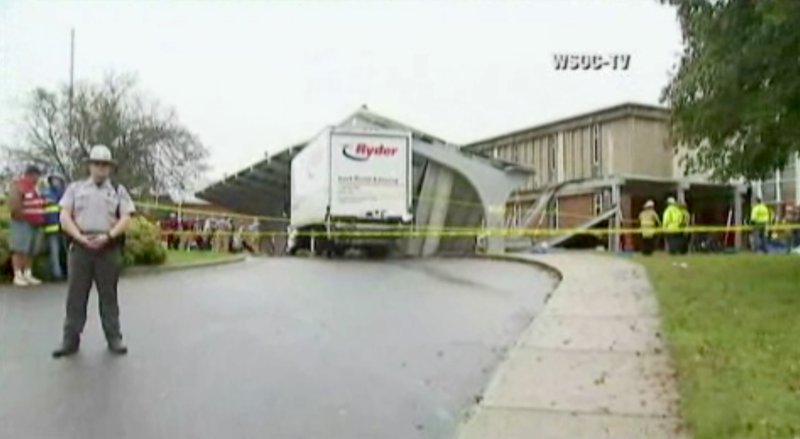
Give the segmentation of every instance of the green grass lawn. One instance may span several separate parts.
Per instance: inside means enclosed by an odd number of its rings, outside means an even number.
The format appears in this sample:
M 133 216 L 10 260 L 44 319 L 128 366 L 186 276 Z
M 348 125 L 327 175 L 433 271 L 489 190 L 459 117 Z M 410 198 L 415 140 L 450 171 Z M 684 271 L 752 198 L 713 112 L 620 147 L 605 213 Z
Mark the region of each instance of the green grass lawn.
M 635 258 L 646 267 L 659 299 L 664 327 L 678 374 L 684 417 L 696 439 L 773 438 L 800 438 L 800 256 L 719 255 L 707 256 Z M 685 261 L 686 267 L 674 266 Z
M 227 253 L 222 253 L 207 251 L 193 251 L 189 252 L 176 250 L 169 250 L 167 256 L 166 265 L 184 265 L 207 261 L 225 260 L 226 259 L 234 258 L 237 256 Z

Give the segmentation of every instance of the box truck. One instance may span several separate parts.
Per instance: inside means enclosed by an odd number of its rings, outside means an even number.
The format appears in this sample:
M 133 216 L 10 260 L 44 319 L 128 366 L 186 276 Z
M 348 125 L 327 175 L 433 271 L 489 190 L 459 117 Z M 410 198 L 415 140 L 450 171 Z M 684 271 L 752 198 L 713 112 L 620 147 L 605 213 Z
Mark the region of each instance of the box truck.
M 303 249 L 319 254 L 342 256 L 350 248 L 362 249 L 370 256 L 384 256 L 390 252 L 404 229 L 412 223 L 412 137 L 411 132 L 328 127 L 312 140 L 291 162 L 291 216 L 289 229 L 288 250 L 291 255 Z

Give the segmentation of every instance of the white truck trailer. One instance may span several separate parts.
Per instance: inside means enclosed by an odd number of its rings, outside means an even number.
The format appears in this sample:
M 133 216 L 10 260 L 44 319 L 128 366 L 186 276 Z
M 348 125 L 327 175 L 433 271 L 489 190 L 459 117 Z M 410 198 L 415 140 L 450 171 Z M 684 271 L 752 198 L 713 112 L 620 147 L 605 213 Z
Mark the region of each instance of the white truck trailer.
M 363 249 L 369 256 L 384 256 L 390 252 L 402 230 L 412 222 L 412 138 L 409 132 L 383 130 L 366 130 L 330 127 L 324 130 L 293 158 L 291 165 L 291 217 L 289 229 L 288 251 L 291 255 L 303 249 L 319 254 L 342 256 L 349 248 Z

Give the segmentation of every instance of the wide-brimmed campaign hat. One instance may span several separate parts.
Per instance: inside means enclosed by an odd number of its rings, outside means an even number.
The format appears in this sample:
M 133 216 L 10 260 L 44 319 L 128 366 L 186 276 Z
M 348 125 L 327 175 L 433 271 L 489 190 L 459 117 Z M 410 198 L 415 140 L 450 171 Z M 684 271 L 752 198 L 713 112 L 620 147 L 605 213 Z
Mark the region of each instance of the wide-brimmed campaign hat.
M 111 151 L 107 146 L 103 145 L 96 145 L 91 148 L 88 160 L 91 163 L 99 163 L 116 164 L 112 157 Z

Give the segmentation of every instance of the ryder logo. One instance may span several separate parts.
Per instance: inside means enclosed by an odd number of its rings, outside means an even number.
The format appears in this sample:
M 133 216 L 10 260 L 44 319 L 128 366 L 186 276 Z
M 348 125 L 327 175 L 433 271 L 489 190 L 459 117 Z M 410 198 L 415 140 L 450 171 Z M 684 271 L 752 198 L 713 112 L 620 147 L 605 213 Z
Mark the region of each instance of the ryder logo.
M 378 145 L 371 145 L 364 143 L 359 143 L 357 144 L 345 144 L 343 147 L 342 152 L 344 156 L 352 160 L 361 161 L 368 161 L 372 156 L 381 157 L 391 157 L 396 155 L 398 151 L 398 147 L 388 147 L 382 144 Z

